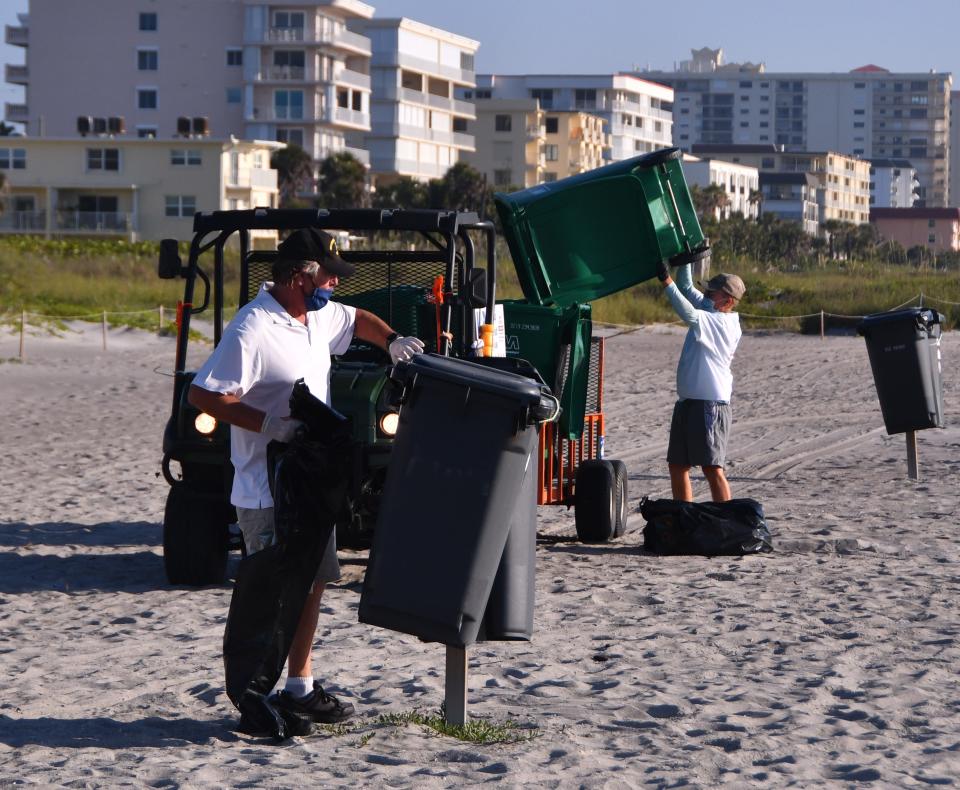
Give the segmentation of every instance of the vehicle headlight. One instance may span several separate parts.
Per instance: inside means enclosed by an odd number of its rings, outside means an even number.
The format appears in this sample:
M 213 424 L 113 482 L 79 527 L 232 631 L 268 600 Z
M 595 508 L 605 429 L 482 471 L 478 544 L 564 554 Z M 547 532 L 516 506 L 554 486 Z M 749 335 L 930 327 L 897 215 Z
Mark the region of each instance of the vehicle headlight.
M 209 414 L 201 412 L 194 420 L 194 425 L 197 432 L 203 435 L 209 435 L 213 433 L 217 425 L 216 419 Z
M 399 414 L 395 412 L 388 412 L 381 415 L 379 422 L 380 430 L 386 435 L 391 437 L 395 435 L 397 431 L 399 422 Z

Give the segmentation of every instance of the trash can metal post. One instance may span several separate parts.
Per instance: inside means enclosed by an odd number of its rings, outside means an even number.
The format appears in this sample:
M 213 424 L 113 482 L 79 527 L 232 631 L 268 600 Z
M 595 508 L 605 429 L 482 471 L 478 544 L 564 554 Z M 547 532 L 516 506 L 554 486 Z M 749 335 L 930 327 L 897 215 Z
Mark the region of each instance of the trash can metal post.
M 467 672 L 468 664 L 466 648 L 447 645 L 446 650 L 445 673 L 445 692 L 444 715 L 446 723 L 463 726 L 467 720 Z
M 918 449 L 916 435 L 916 431 L 907 431 L 906 435 L 907 458 L 908 476 L 914 480 L 919 480 L 918 453 Z

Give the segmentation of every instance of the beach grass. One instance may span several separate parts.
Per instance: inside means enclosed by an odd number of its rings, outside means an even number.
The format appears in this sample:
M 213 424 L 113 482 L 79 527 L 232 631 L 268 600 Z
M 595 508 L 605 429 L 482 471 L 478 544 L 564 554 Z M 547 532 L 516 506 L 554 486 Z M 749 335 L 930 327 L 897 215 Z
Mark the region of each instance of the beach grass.
M 29 312 L 32 325 L 43 316 L 101 321 L 106 311 L 108 324 L 172 332 L 176 302 L 183 297 L 183 280 L 161 280 L 157 275 L 157 245 L 145 242 L 136 245 L 101 241 L 86 242 L 24 241 L 24 237 L 0 238 L 0 322 L 12 327 L 19 322 L 21 311 Z M 746 329 L 779 329 L 819 332 L 821 311 L 825 311 L 825 329 L 851 328 L 862 315 L 885 311 L 908 302 L 915 306 L 922 292 L 924 304 L 944 313 L 946 329 L 960 322 L 960 271 L 917 267 L 912 264 L 897 265 L 877 262 L 827 262 L 822 265 L 798 268 L 740 260 L 713 264 L 713 272 L 724 270 L 740 274 L 747 286 L 747 295 L 739 308 Z M 593 302 L 594 321 L 628 325 L 676 321 L 676 317 L 656 281 L 650 281 Z M 505 242 L 498 240 L 497 296 L 502 299 L 522 298 L 523 294 Z M 229 251 L 224 283 L 232 292 L 237 282 L 236 253 Z M 159 305 L 166 307 L 166 322 L 159 324 Z M 198 284 L 195 302 L 202 298 L 202 286 Z M 479 261 L 486 259 L 482 246 L 478 250 Z

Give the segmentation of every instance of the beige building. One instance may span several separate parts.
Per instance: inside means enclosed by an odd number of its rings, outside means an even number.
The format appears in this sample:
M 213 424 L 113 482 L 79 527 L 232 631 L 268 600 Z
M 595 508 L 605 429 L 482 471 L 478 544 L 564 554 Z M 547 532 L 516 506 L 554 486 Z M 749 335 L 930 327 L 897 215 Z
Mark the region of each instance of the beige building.
M 913 247 L 920 246 L 935 252 L 960 251 L 960 209 L 956 208 L 876 208 L 871 211 L 870 218 L 882 240 L 895 240 L 908 250 Z
M 544 162 L 543 181 L 552 181 L 594 169 L 603 165 L 605 155 L 609 153 L 610 147 L 609 135 L 605 133 L 606 119 L 581 111 L 547 112 L 544 119 L 545 139 L 542 147 Z
M 475 150 L 464 154 L 462 159 L 487 177 L 489 183 L 499 190 L 531 187 L 542 182 L 545 163 L 543 149 L 546 133 L 543 113 L 536 99 L 487 99 L 476 102 L 476 120 L 468 126 L 475 138 Z
M 347 132 L 370 130 L 370 39 L 348 29 L 348 23 L 372 17 L 374 8 L 357 0 L 291 0 L 282 4 L 255 0 L 203 0 L 199 2 L 144 2 L 132 4 L 127 0 L 86 0 L 82 3 L 30 0 L 29 13 L 20 17 L 20 25 L 6 27 L 6 43 L 25 48 L 25 66 L 8 67 L 5 80 L 25 87 L 25 103 L 5 106 L 7 120 L 23 123 L 28 136 L 62 138 L 78 135 L 80 125 L 107 126 L 118 137 L 152 137 L 168 140 L 183 132 L 183 118 L 193 131 L 221 138 L 276 140 L 298 144 L 318 160 L 345 148 Z M 366 151 L 351 151 L 366 162 Z
M 819 223 L 834 220 L 856 224 L 864 224 L 870 221 L 870 165 L 868 161 L 834 152 L 785 151 L 773 145 L 740 145 L 701 144 L 692 146 L 695 156 L 720 158 L 757 167 L 761 173 L 810 173 L 818 180 Z
M 131 240 L 158 240 L 165 237 L 190 238 L 194 212 L 277 206 L 277 171 L 270 168 L 270 154 L 284 144 L 265 141 L 250 142 L 193 137 L 165 140 L 93 136 L 82 138 L 0 138 L 0 166 L 8 185 L 0 221 L 0 233 L 26 233 L 48 237 L 110 237 Z M 275 237 L 275 232 L 252 232 L 253 236 L 263 235 Z

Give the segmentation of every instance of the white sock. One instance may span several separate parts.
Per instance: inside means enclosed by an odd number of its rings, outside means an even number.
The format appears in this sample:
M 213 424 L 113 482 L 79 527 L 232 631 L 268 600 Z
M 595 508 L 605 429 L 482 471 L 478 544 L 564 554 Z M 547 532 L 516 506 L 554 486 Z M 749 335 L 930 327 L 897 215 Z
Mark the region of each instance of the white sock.
M 306 677 L 288 677 L 285 684 L 285 691 L 296 697 L 303 697 L 312 692 L 314 679 L 311 675 Z

